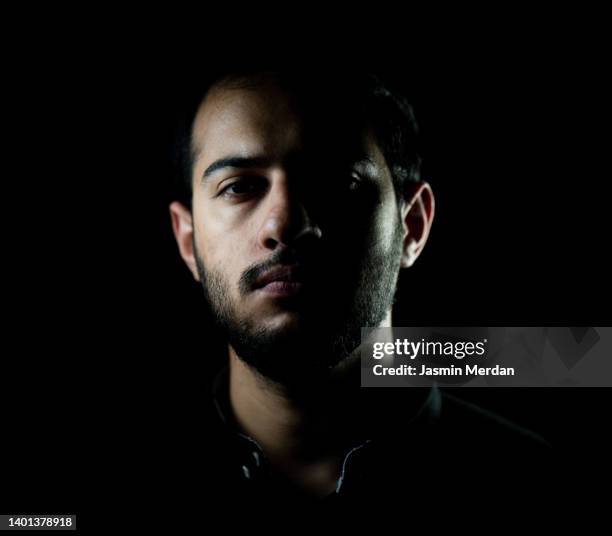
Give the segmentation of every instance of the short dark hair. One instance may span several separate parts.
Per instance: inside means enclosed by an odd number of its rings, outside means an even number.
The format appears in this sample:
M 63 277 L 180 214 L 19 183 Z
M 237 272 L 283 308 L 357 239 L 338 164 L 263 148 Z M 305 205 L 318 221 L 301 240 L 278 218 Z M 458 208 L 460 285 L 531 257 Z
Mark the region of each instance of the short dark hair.
M 210 73 L 192 84 L 188 91 L 183 93 L 175 115 L 176 123 L 173 152 L 174 170 L 174 185 L 173 196 L 191 209 L 192 187 L 192 171 L 194 160 L 192 141 L 192 130 L 197 111 L 202 101 L 212 88 L 227 85 L 234 87 L 252 87 L 263 76 L 272 76 L 285 88 L 306 100 L 315 95 L 319 98 L 335 98 L 345 106 L 352 119 L 358 121 L 361 126 L 370 128 L 390 170 L 399 203 L 404 199 L 412 186 L 420 180 L 421 160 L 418 147 L 418 127 L 413 110 L 405 96 L 383 81 L 379 75 L 362 73 L 346 73 L 320 74 L 254 70 L 227 70 Z

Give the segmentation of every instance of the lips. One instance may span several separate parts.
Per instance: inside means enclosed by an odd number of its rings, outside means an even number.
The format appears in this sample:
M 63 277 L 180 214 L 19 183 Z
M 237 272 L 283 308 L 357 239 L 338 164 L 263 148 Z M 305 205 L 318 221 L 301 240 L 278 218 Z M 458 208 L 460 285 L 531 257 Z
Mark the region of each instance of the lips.
M 276 282 L 299 283 L 303 283 L 303 274 L 301 269 L 296 264 L 291 266 L 283 266 L 272 269 L 264 273 L 256 280 L 255 285 L 256 288 L 262 288 L 268 285 Z
M 269 294 L 280 296 L 292 296 L 297 294 L 303 289 L 304 283 L 304 277 L 303 270 L 295 264 L 291 266 L 281 266 L 270 270 L 259 277 L 255 283 L 255 288 Z

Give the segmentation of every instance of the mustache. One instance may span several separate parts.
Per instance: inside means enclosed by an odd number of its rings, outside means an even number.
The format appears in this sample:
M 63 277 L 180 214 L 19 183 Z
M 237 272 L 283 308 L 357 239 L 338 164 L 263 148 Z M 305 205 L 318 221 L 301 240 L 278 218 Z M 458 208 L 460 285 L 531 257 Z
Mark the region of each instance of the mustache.
M 297 253 L 289 249 L 283 249 L 274 253 L 266 260 L 260 263 L 255 264 L 245 270 L 241 276 L 238 283 L 239 291 L 241 295 L 245 295 L 254 289 L 256 282 L 260 276 L 274 268 L 281 266 L 293 265 L 297 265 L 303 268 L 307 271 L 314 271 L 313 267 L 316 261 L 312 257 L 307 260 L 298 257 Z

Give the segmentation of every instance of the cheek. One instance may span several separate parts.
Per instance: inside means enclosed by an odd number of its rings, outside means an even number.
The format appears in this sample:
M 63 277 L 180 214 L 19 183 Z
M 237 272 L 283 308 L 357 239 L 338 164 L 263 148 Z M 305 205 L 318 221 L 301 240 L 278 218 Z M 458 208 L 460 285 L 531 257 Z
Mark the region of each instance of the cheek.
M 216 237 L 206 233 L 200 229 L 196 231 L 196 246 L 200 259 L 207 271 L 213 271 L 223 275 L 227 279 L 231 281 L 233 273 L 231 267 L 236 265 L 232 251 L 228 251 L 227 245 L 223 243 Z
M 195 229 L 195 240 L 198 253 L 206 269 L 220 273 L 233 287 L 240 276 L 245 267 L 245 254 L 240 248 L 241 240 L 233 233 L 222 227 L 218 222 L 196 217 L 194 221 Z
M 231 266 L 238 260 L 241 254 L 240 246 L 248 239 L 250 227 L 247 216 L 236 210 L 219 210 L 215 204 L 205 199 L 198 199 L 198 196 L 194 196 L 194 225 L 196 232 L 196 239 L 198 246 L 201 250 L 201 254 L 205 261 L 220 263 L 226 259 L 231 259 L 227 264 Z
M 218 253 L 218 249 L 216 245 L 216 241 L 210 237 L 205 225 L 194 217 L 194 240 L 198 256 L 208 270 L 209 269 L 214 268 L 216 264 L 216 260 Z
M 199 255 L 207 269 L 218 269 L 219 260 L 223 260 L 222 251 L 222 247 L 223 243 L 221 239 L 223 235 L 223 229 L 218 220 L 208 213 L 206 209 L 199 210 L 201 203 L 194 195 L 193 210 L 195 241 Z
M 390 244 L 394 240 L 399 222 L 399 215 L 395 199 L 394 197 L 388 200 L 380 209 L 376 217 L 378 236 L 379 240 L 381 240 L 383 244 Z
M 369 218 L 365 218 L 367 225 L 366 233 L 368 236 L 368 242 L 375 241 L 381 244 L 389 244 L 394 238 L 399 220 L 395 196 L 393 190 L 386 189 L 379 193 L 379 197 L 376 203 L 369 210 Z

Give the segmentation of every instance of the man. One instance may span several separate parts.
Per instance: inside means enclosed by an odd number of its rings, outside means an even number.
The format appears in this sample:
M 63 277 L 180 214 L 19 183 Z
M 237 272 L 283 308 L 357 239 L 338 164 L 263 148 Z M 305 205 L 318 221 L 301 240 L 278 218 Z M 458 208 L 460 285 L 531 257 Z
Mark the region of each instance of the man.
M 169 206 L 173 230 L 182 259 L 204 290 L 208 305 L 228 344 L 229 367 L 216 380 L 214 401 L 217 425 L 209 428 L 207 448 L 212 450 L 207 478 L 216 482 L 215 491 L 255 501 L 273 498 L 297 502 L 357 500 L 406 485 L 407 479 L 423 490 L 439 476 L 485 476 L 493 461 L 491 449 L 512 445 L 512 465 L 522 467 L 543 442 L 531 434 L 435 390 L 405 389 L 393 394 L 359 388 L 359 351 L 361 328 L 391 326 L 394 298 L 400 272 L 415 264 L 427 243 L 434 218 L 434 196 L 430 185 L 420 178 L 416 124 L 410 106 L 375 77 L 360 75 L 311 76 L 268 72 L 241 72 L 214 77 L 196 98 L 182 138 L 183 193 Z M 503 470 L 509 463 L 502 455 L 496 465 Z

